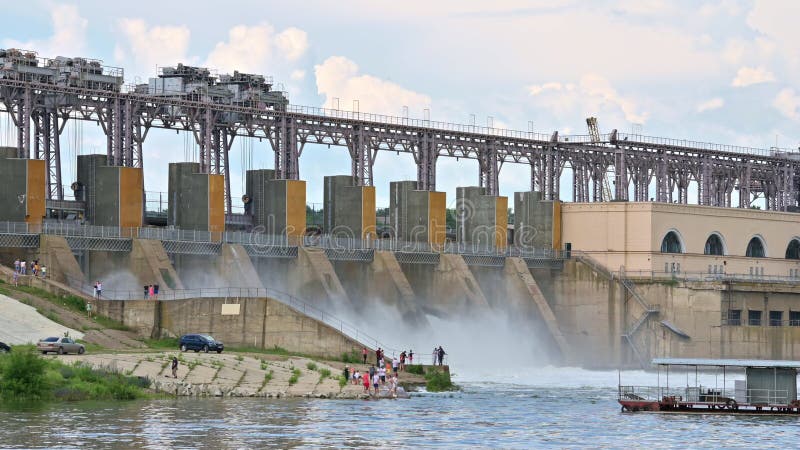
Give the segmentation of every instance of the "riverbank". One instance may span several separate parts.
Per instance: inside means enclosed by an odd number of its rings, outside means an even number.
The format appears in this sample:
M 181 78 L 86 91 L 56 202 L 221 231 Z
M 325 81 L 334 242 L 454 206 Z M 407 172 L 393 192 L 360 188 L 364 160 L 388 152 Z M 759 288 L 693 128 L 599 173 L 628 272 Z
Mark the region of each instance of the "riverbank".
M 149 390 L 154 393 L 186 397 L 247 397 L 282 398 L 368 399 L 387 396 L 386 388 L 378 396 L 366 394 L 362 385 L 354 385 L 349 381 L 344 383 L 340 380 L 345 363 L 312 359 L 305 357 L 264 354 L 224 353 L 198 353 L 168 352 L 107 353 L 103 354 L 65 355 L 48 357 L 69 364 L 79 362 L 100 369 L 150 380 Z M 400 385 L 407 389 L 415 389 L 426 384 L 424 376 L 403 372 L 399 376 Z M 178 378 L 172 378 L 170 363 L 173 357 L 179 358 Z M 358 363 L 355 368 L 362 370 L 368 367 Z

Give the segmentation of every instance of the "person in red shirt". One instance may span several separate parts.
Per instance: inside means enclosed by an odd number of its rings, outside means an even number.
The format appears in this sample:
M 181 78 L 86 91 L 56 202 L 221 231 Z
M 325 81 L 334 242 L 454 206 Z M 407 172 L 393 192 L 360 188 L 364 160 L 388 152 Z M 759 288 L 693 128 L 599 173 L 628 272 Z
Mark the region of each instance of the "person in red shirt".
M 366 370 L 362 376 L 364 388 L 365 392 L 369 393 L 370 387 L 370 382 L 369 372 L 367 371 Z

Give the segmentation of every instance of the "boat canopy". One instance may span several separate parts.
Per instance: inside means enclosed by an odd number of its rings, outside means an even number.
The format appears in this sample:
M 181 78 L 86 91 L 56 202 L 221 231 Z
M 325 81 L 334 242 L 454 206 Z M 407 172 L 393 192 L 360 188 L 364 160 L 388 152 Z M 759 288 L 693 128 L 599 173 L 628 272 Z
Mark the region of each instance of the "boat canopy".
M 760 360 L 738 359 L 717 359 L 695 358 L 656 358 L 652 360 L 652 364 L 661 366 L 670 365 L 697 366 L 723 367 L 766 368 L 800 368 L 800 361 L 782 360 Z

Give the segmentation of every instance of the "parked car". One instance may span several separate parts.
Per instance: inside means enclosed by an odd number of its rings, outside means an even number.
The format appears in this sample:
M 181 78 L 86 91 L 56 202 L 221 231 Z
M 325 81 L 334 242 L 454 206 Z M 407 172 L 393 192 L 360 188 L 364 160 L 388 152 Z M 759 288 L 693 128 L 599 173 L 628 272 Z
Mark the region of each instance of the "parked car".
M 179 343 L 179 347 L 182 352 L 185 352 L 189 350 L 193 350 L 196 352 L 202 351 L 207 353 L 210 351 L 215 351 L 218 353 L 222 353 L 224 346 L 222 342 L 216 340 L 212 337 L 208 335 L 196 334 L 188 334 L 181 337 Z
M 85 351 L 85 347 L 81 344 L 68 337 L 48 337 L 41 340 L 37 343 L 37 349 L 44 354 L 51 352 L 55 352 L 59 354 L 65 354 L 72 353 L 83 354 Z
M 2 342 L 0 342 L 0 353 L 7 353 L 11 351 L 11 347 L 8 345 Z

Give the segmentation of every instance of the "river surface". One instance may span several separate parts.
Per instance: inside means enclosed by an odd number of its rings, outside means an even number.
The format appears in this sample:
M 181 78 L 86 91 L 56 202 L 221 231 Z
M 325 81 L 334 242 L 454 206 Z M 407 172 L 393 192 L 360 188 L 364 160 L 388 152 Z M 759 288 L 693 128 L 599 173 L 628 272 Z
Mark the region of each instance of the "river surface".
M 410 400 L 380 401 L 232 399 L 173 399 L 126 402 L 84 402 L 0 407 L 0 448 L 194 448 L 387 447 L 522 448 L 543 447 L 566 448 L 633 448 L 652 447 L 713 448 L 796 447 L 800 419 L 787 417 L 621 413 L 615 398 L 618 374 L 614 372 L 594 372 L 577 369 L 530 369 L 500 375 L 494 382 L 484 382 L 480 373 L 458 379 L 463 391 L 449 394 L 419 393 Z M 655 374 L 623 373 L 623 383 L 640 384 L 654 379 Z M 704 374 L 706 385 L 722 381 L 715 375 Z M 672 384 L 683 380 L 673 375 Z

